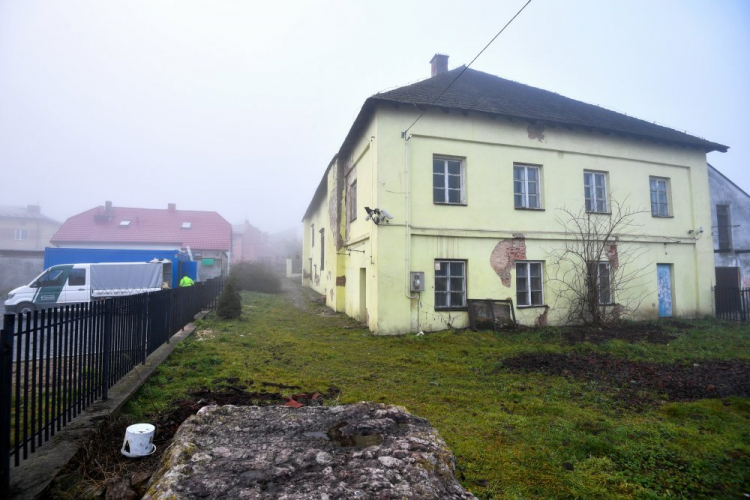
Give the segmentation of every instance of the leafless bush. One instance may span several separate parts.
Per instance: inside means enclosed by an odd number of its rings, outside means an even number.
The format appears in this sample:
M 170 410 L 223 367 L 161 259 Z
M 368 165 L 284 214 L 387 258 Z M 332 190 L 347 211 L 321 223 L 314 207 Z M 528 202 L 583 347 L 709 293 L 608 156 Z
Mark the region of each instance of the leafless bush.
M 556 220 L 564 230 L 565 235 L 562 247 L 548 252 L 552 270 L 547 281 L 557 289 L 555 309 L 562 312 L 567 323 L 600 326 L 611 324 L 624 315 L 633 313 L 638 309 L 648 292 L 641 281 L 651 264 L 643 261 L 647 248 L 637 239 L 641 225 L 637 223 L 639 215 L 650 212 L 640 207 L 634 208 L 627 206 L 627 198 L 620 202 L 611 198 L 608 213 L 595 213 L 586 211 L 585 207 L 576 210 L 568 207 L 558 208 Z

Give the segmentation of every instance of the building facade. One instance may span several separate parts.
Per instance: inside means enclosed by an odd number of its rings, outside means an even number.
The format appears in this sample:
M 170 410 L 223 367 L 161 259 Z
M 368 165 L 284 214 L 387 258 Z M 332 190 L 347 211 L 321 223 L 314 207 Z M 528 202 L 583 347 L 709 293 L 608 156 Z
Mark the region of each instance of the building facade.
M 709 184 L 711 201 L 712 233 L 716 270 L 716 280 L 717 286 L 730 288 L 750 288 L 750 196 L 715 168 L 708 164 Z
M 29 205 L 25 207 L 9 206 L 0 206 L 0 270 L 0 293 L 4 294 L 9 290 L 28 283 L 43 271 L 44 253 L 44 248 L 49 245 L 50 239 L 60 226 L 60 222 L 42 214 L 40 205 Z
M 392 334 L 468 326 L 467 299 L 513 299 L 517 321 L 527 325 L 564 323 L 570 319 L 562 280 L 571 267 L 558 257 L 574 239 L 568 214 L 578 214 L 581 220 L 605 221 L 617 216 L 618 208 L 633 212 L 626 227 L 605 237 L 606 253 L 590 266 L 604 302 L 634 318 L 656 318 L 662 315 L 696 316 L 712 313 L 713 251 L 711 240 L 700 235 L 711 226 L 706 151 L 728 149 L 724 146 L 467 68 L 441 72 L 441 59 L 433 60 L 433 78 L 368 98 L 337 155 L 331 161 L 303 218 L 303 283 L 326 296 L 326 305 L 366 323 L 375 333 Z M 631 276 L 626 292 L 608 284 L 618 276 Z

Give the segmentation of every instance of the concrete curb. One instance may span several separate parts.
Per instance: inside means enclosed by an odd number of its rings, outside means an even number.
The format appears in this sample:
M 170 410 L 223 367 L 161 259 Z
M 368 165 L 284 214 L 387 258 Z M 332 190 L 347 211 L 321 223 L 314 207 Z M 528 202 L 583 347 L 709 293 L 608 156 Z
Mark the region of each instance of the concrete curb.
M 146 381 L 155 370 L 174 350 L 179 343 L 192 334 L 195 329 L 194 323 L 190 323 L 172 337 L 169 342 L 161 346 L 149 356 L 144 365 L 139 365 L 108 391 L 109 399 L 105 401 L 97 401 L 86 409 L 75 419 L 39 448 L 17 467 L 11 466 L 10 479 L 10 499 L 27 500 L 41 498 L 45 490 L 65 465 L 69 462 L 102 420 L 118 415 L 125 404 Z M 206 316 L 208 312 L 201 312 L 194 319 L 199 320 Z

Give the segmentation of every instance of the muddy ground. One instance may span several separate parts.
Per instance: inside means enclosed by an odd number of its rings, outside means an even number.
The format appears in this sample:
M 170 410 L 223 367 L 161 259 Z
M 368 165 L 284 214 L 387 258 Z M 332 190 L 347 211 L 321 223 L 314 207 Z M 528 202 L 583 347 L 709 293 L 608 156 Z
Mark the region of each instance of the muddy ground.
M 550 354 L 540 354 L 532 353 L 504 359 L 501 364 L 502 369 L 518 372 L 532 372 L 598 382 L 601 390 L 611 393 L 614 399 L 635 406 L 655 403 L 661 401 L 691 401 L 705 398 L 750 397 L 750 363 L 743 361 L 710 361 L 685 365 L 654 363 L 621 359 L 595 354 L 584 355 Z
M 692 325 L 674 320 L 669 321 L 632 323 L 625 323 L 604 328 L 584 327 L 570 327 L 563 329 L 562 336 L 569 345 L 585 342 L 599 344 L 611 340 L 619 340 L 631 343 L 640 342 L 646 342 L 656 344 L 667 344 L 678 337 L 664 328 L 668 326 L 684 330 L 693 329 Z

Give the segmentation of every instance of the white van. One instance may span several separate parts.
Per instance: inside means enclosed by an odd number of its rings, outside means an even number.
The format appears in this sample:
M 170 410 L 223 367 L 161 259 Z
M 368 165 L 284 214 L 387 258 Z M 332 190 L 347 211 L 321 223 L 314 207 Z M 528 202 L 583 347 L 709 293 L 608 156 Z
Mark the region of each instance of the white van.
M 10 291 L 4 304 L 6 313 L 22 313 L 69 304 L 89 302 L 100 299 L 156 291 L 168 286 L 165 280 L 165 270 L 171 274 L 171 261 L 169 272 L 163 262 L 143 263 L 92 263 L 55 265 L 47 269 L 29 284 Z

